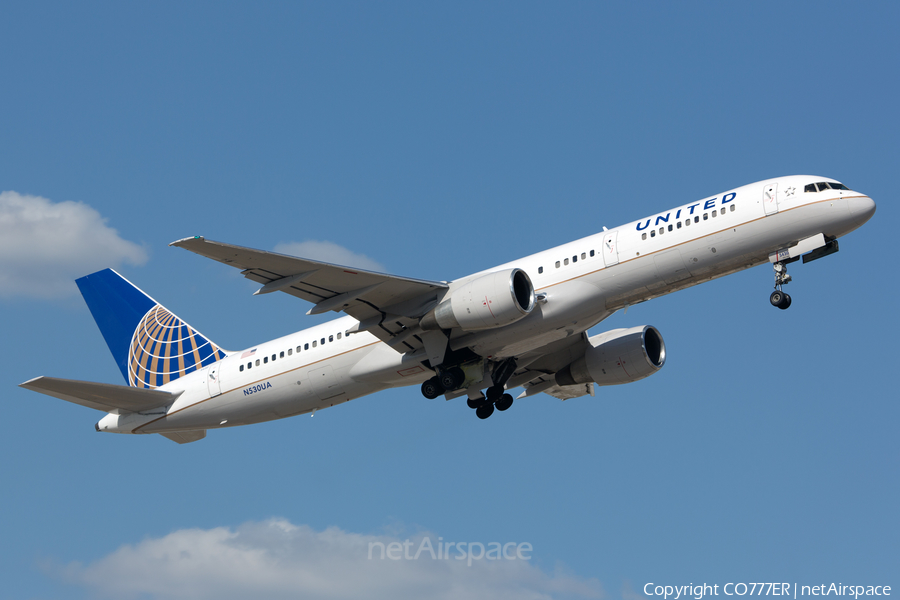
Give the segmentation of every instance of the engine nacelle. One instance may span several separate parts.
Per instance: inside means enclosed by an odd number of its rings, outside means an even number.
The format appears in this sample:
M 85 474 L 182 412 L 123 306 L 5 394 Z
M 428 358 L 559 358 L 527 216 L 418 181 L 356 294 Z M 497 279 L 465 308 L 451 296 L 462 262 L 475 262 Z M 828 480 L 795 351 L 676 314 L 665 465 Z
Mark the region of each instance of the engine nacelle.
M 555 378 L 557 385 L 571 385 L 592 382 L 602 386 L 629 383 L 648 377 L 658 371 L 665 364 L 665 344 L 658 330 L 651 326 L 640 326 L 632 328 L 612 330 L 588 339 L 590 346 L 584 355 L 556 374 Z
M 535 294 L 532 282 L 522 269 L 514 268 L 488 274 L 473 280 L 455 290 L 436 307 L 423 317 L 419 323 L 422 328 L 428 330 L 460 328 L 465 331 L 474 331 L 499 327 L 513 323 L 521 319 L 531 312 L 535 304 Z

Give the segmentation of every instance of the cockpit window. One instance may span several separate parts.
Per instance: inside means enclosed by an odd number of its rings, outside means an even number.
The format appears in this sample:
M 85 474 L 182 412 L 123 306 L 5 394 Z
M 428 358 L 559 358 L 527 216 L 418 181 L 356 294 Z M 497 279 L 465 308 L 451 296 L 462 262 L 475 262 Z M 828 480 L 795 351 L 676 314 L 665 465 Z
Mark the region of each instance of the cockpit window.
M 807 184 L 804 190 L 806 193 L 811 192 L 819 192 L 824 191 L 829 189 L 842 190 L 846 190 L 850 191 L 848 187 L 840 183 L 834 182 L 819 182 L 815 184 Z

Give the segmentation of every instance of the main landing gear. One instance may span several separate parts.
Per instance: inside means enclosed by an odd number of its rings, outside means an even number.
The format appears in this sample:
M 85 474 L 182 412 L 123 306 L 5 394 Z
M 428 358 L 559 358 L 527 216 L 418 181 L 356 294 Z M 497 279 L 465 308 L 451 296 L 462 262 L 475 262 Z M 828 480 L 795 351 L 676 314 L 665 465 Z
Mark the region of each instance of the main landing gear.
M 485 390 L 479 397 L 467 399 L 467 405 L 475 411 L 478 418 L 485 419 L 491 416 L 495 410 L 504 411 L 510 408 L 513 403 L 513 397 L 505 391 L 505 385 L 516 370 L 516 362 L 514 358 L 509 358 L 495 365 L 491 377 L 492 385 Z M 453 391 L 458 389 L 465 383 L 466 376 L 461 367 L 452 367 L 447 369 L 439 369 L 439 374 L 424 382 L 421 387 L 422 394 L 429 399 L 434 399 L 448 391 Z
M 506 393 L 503 386 L 492 385 L 479 398 L 471 398 L 467 399 L 467 405 L 471 408 L 475 410 L 476 416 L 480 419 L 485 419 L 491 416 L 495 409 L 499 411 L 504 411 L 508 409 L 512 406 L 514 399 L 509 393 Z
M 782 291 L 782 286 L 790 282 L 792 278 L 787 272 L 787 262 L 777 262 L 773 265 L 775 272 L 775 289 L 770 296 L 770 303 L 774 306 L 780 309 L 785 310 L 791 306 L 791 296 Z

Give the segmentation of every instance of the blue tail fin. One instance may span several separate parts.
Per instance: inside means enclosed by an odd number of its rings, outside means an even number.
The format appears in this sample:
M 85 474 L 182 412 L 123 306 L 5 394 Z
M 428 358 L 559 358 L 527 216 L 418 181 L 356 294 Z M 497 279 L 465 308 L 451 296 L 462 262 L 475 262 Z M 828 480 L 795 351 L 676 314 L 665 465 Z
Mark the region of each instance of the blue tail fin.
M 129 385 L 133 387 L 155 388 L 221 359 L 227 355 L 224 351 L 110 268 L 75 280 L 120 369 Z

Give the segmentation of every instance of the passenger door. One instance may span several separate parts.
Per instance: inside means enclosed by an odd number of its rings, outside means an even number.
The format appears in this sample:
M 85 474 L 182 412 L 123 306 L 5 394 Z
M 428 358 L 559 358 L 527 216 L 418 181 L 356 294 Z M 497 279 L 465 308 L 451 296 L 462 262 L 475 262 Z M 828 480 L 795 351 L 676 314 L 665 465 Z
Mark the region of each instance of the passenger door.
M 618 264 L 617 234 L 617 230 L 612 230 L 605 233 L 602 250 L 604 263 L 606 267 L 609 267 Z
M 763 201 L 765 209 L 765 214 L 768 215 L 774 214 L 778 212 L 778 204 L 777 183 L 765 185 L 763 192 Z
M 217 362 L 207 367 L 207 374 L 206 378 L 210 397 L 214 397 L 221 394 L 221 388 L 219 378 L 219 370 L 221 363 Z

